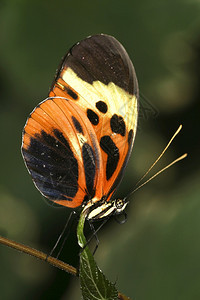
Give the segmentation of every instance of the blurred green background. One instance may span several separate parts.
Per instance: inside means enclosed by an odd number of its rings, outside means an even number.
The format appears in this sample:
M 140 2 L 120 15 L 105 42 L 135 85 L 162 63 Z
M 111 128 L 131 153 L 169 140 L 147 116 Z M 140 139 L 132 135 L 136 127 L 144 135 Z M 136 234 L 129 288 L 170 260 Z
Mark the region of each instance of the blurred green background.
M 23 162 L 20 151 L 21 135 L 27 116 L 36 105 L 46 97 L 60 59 L 73 44 L 89 35 L 102 32 L 115 36 L 126 48 L 135 66 L 141 91 L 157 109 L 159 113 L 157 117 L 141 118 L 133 152 L 122 183 L 117 194 L 122 197 L 126 195 L 157 157 L 181 122 L 183 129 L 154 171 L 161 168 L 183 153 L 188 152 L 188 158 L 173 167 L 133 195 L 127 210 L 128 220 L 123 226 L 112 220 L 99 233 L 100 244 L 95 257 L 100 267 L 111 281 L 116 281 L 119 290 L 133 299 L 147 300 L 177 300 L 200 299 L 200 212 L 199 151 L 200 147 L 199 130 L 200 104 L 200 2 L 196 0 L 140 1 L 100 0 L 72 1 L 0 0 L 0 126 L 1 130 L 0 161 L 0 234 L 14 240 L 47 252 L 51 250 L 67 219 L 70 209 L 56 209 L 47 204 L 34 186 Z M 80 299 L 79 285 L 77 279 L 40 261 L 4 246 L 0 246 L 0 299 Z M 60 258 L 74 266 L 78 266 L 78 250 L 76 239 L 76 228 L 74 226 Z

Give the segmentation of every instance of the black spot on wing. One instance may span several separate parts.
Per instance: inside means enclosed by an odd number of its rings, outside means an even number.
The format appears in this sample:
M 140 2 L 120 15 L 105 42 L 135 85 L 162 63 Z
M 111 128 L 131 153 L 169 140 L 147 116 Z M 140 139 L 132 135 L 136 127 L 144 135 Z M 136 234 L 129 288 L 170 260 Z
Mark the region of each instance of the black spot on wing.
M 103 101 L 98 101 L 96 104 L 96 108 L 101 112 L 105 114 L 107 112 L 108 108 L 107 104 Z
M 133 132 L 132 128 L 129 132 L 128 137 L 128 144 L 130 145 L 132 141 L 133 137 Z
M 78 163 L 72 151 L 68 142 L 63 135 L 57 128 L 54 131 L 55 136 L 48 134 L 44 131 L 41 131 L 41 133 L 35 135 L 35 138 L 31 138 L 30 146 L 26 149 L 22 149 L 23 155 L 26 162 L 28 168 L 37 187 L 45 196 L 51 200 L 67 200 L 72 201 L 78 190 Z
M 93 110 L 89 109 L 87 109 L 87 116 L 90 121 L 93 125 L 98 125 L 99 121 L 99 117 L 98 116 Z
M 95 156 L 92 148 L 88 143 L 84 143 L 84 144 L 82 147 L 82 154 L 84 166 L 85 175 L 87 191 L 89 195 L 93 195 L 94 193 L 94 183 L 96 170 L 95 161 Z
M 128 152 L 122 166 L 118 175 L 115 181 L 112 186 L 107 195 L 108 198 L 109 196 L 117 187 L 120 183 L 121 181 L 126 167 L 131 154 L 132 146 L 133 136 L 133 132 L 132 128 L 129 132 L 128 137 L 128 141 L 129 147 Z
M 85 134 L 83 132 L 83 129 L 79 121 L 73 116 L 72 115 L 72 120 L 75 127 L 78 132 L 79 133 Z
M 122 117 L 115 114 L 114 114 L 111 119 L 110 122 L 111 130 L 115 133 L 122 134 L 120 135 L 125 136 L 126 130 L 125 122 L 124 121 Z
M 78 95 L 71 89 L 69 88 L 70 87 L 66 88 L 66 90 L 69 96 L 70 96 L 75 100 L 79 99 L 78 98 Z
M 98 34 L 85 39 L 73 46 L 70 50 L 68 54 L 64 57 L 60 67 L 56 75 L 56 81 L 60 75 L 60 71 L 69 67 L 83 80 L 87 82 L 92 84 L 96 80 L 100 81 L 106 85 L 112 82 L 120 87 L 126 91 L 130 94 L 135 94 L 138 99 L 139 93 L 137 79 L 133 65 L 125 49 L 114 37 L 107 35 L 102 34 Z
M 111 136 L 103 136 L 100 141 L 100 146 L 103 151 L 108 155 L 107 159 L 106 168 L 106 179 L 109 180 L 112 176 L 116 169 L 119 161 L 119 150 L 116 146 L 115 144 L 110 137 Z

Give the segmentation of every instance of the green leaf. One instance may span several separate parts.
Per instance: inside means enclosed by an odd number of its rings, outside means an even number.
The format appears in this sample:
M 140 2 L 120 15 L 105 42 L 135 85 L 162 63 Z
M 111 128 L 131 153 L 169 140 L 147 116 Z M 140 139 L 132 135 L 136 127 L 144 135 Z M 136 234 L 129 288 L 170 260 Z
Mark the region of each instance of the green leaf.
M 82 294 L 83 300 L 118 300 L 118 292 L 114 284 L 109 281 L 102 272 L 97 265 L 87 245 L 84 249 L 86 242 L 86 240 L 83 232 L 85 219 L 85 215 L 81 214 L 77 230 L 78 243 L 83 250 L 80 255 L 80 267 L 79 271 Z

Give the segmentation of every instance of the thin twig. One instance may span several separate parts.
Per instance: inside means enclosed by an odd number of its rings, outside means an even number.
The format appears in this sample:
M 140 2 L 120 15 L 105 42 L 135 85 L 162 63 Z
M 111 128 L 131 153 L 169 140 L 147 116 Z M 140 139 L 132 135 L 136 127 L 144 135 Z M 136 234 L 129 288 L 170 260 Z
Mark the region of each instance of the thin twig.
M 78 272 L 77 269 L 70 265 L 53 257 L 49 256 L 45 253 L 37 250 L 28 246 L 22 244 L 8 239 L 1 236 L 0 237 L 0 243 L 15 249 L 30 255 L 47 262 L 52 265 L 69 273 L 75 276 L 78 276 Z

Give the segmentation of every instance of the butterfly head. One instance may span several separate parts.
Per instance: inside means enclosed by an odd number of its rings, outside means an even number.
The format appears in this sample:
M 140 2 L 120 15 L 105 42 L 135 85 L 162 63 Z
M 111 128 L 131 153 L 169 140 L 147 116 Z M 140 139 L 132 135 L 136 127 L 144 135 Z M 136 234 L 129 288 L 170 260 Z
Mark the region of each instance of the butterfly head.
M 124 210 L 126 207 L 128 203 L 126 200 L 126 198 L 122 199 L 115 199 L 112 201 L 107 202 L 106 199 L 102 199 L 102 200 L 95 203 L 89 202 L 84 208 L 85 213 L 86 213 L 88 221 L 89 220 L 95 220 L 102 219 L 109 216 L 114 215 L 121 214 Z

